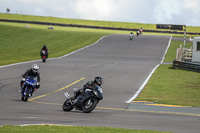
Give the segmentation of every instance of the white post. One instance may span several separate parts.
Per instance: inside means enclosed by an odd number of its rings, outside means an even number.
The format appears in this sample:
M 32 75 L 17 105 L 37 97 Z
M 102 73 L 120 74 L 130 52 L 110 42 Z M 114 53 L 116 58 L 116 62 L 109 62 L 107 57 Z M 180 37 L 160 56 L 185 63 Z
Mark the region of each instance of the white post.
M 185 27 L 184 32 L 184 47 L 185 49 L 185 45 L 186 33 L 186 26 L 184 24 L 184 29 Z

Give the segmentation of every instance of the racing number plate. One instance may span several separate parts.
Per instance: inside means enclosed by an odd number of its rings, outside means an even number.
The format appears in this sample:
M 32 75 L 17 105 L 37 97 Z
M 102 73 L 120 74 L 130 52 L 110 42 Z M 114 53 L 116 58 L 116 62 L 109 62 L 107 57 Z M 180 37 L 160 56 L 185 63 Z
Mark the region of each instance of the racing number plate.
M 70 94 L 69 96 L 68 92 L 65 92 L 64 94 L 68 100 L 70 98 Z

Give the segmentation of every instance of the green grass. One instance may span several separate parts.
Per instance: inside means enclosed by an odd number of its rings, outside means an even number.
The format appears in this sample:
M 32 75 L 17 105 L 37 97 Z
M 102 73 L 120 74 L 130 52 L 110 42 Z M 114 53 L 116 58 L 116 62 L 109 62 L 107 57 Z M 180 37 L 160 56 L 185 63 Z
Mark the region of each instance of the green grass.
M 181 44 L 183 48 L 184 44 L 183 41 L 173 41 L 172 39 L 170 46 L 166 55 L 165 58 L 164 62 L 173 62 L 173 61 L 176 57 L 176 53 L 178 47 L 179 49 Z M 193 43 L 191 42 L 186 42 L 185 44 L 185 48 L 189 48 L 193 46 Z
M 0 129 L 1 133 L 36 133 L 170 133 L 168 132 L 162 132 L 147 130 L 137 130 L 125 129 L 119 128 L 101 127 L 89 127 L 71 126 L 54 126 L 50 125 L 38 126 L 22 126 L 24 127 L 18 126 L 10 126 L 6 125 L 2 127 L 0 127 Z
M 167 104 L 178 105 L 189 106 L 200 107 L 200 96 L 199 98 L 200 92 L 200 74 L 196 72 L 194 72 L 183 70 L 178 70 L 172 69 L 172 65 L 160 65 L 154 73 L 141 93 L 135 100 L 138 101 L 151 101 L 155 103 L 161 104 Z M 176 56 L 176 49 L 184 42 L 180 41 L 172 41 L 167 53 L 166 57 L 164 61 L 165 62 L 173 62 Z M 191 42 L 187 42 L 185 46 L 189 48 L 192 44 Z
M 4 65 L 19 62 L 27 61 L 31 60 L 40 59 L 39 52 L 43 45 L 44 44 L 46 44 L 49 50 L 49 58 L 62 56 L 63 55 L 76 50 L 93 43 L 97 40 L 104 35 L 108 34 L 110 33 L 103 32 L 99 32 L 91 31 L 91 32 L 76 30 L 51 30 L 36 28 L 30 28 L 18 27 L 10 25 L 1 25 L 1 22 L 0 24 L 0 43 L 1 41 L 0 47 L 1 45 L 0 54 L 0 65 Z
M 172 69 L 172 65 L 160 65 L 154 73 L 141 93 L 136 99 L 136 101 L 151 101 L 160 104 L 165 104 L 178 105 L 189 106 L 200 107 L 200 96 L 199 98 L 200 92 L 200 82 L 199 84 L 200 78 L 200 74 L 195 72 L 188 71 L 182 70 L 178 70 Z
M 104 21 L 98 21 L 86 20 L 74 19 L 60 18 L 52 17 L 36 16 L 26 15 L 14 14 L 10 14 L 0 13 L 0 19 L 5 19 L 20 20 L 33 21 L 50 22 L 60 23 L 73 24 L 85 25 L 98 26 L 115 27 L 129 28 L 138 29 L 142 27 L 143 29 L 156 30 L 156 26 L 156 24 L 152 24 L 138 23 L 118 22 Z M 200 27 L 187 26 L 187 32 L 200 32 Z M 161 30 L 159 29 L 157 29 L 157 30 Z

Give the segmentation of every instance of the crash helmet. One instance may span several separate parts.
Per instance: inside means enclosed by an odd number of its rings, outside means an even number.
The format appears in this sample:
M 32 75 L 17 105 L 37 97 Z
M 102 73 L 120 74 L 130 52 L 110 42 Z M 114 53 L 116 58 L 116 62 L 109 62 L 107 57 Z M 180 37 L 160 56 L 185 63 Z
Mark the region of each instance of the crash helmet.
M 39 65 L 35 64 L 33 64 L 32 67 L 33 72 L 36 72 L 34 73 L 38 72 L 39 68 Z
M 102 82 L 102 78 L 100 77 L 95 77 L 94 82 L 96 84 L 99 86 L 101 86 Z
M 43 48 L 46 48 L 46 45 L 44 43 Z

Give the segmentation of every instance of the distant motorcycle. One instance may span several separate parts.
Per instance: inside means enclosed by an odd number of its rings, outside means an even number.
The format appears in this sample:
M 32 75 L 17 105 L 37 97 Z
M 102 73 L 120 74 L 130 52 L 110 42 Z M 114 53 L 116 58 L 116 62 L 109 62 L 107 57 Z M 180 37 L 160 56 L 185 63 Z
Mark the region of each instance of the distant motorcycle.
M 42 50 L 41 54 L 42 62 L 46 62 L 47 56 L 47 51 L 46 50 Z
M 139 28 L 141 29 L 138 31 L 140 31 L 140 35 L 142 35 L 143 31 L 143 28 Z
M 74 107 L 76 110 L 80 110 L 84 112 L 85 113 L 89 113 L 94 110 L 97 105 L 99 102 L 99 101 L 103 99 L 103 92 L 102 88 L 96 85 L 94 89 L 93 90 L 87 89 L 86 88 L 85 92 L 77 96 L 77 98 L 73 99 L 67 92 L 63 94 L 67 97 L 65 98 L 67 98 L 62 107 L 64 111 L 71 111 Z
M 22 92 L 21 100 L 23 101 L 27 101 L 30 96 L 32 96 L 31 93 L 32 95 L 32 90 L 36 88 L 37 83 L 34 77 L 32 76 L 28 76 L 25 81 L 24 84 L 24 89 L 22 89 L 21 94 Z
M 138 37 L 140 33 L 140 32 L 138 29 L 137 34 Z
M 134 35 L 132 34 L 130 34 L 129 37 L 130 40 L 132 40 Z

